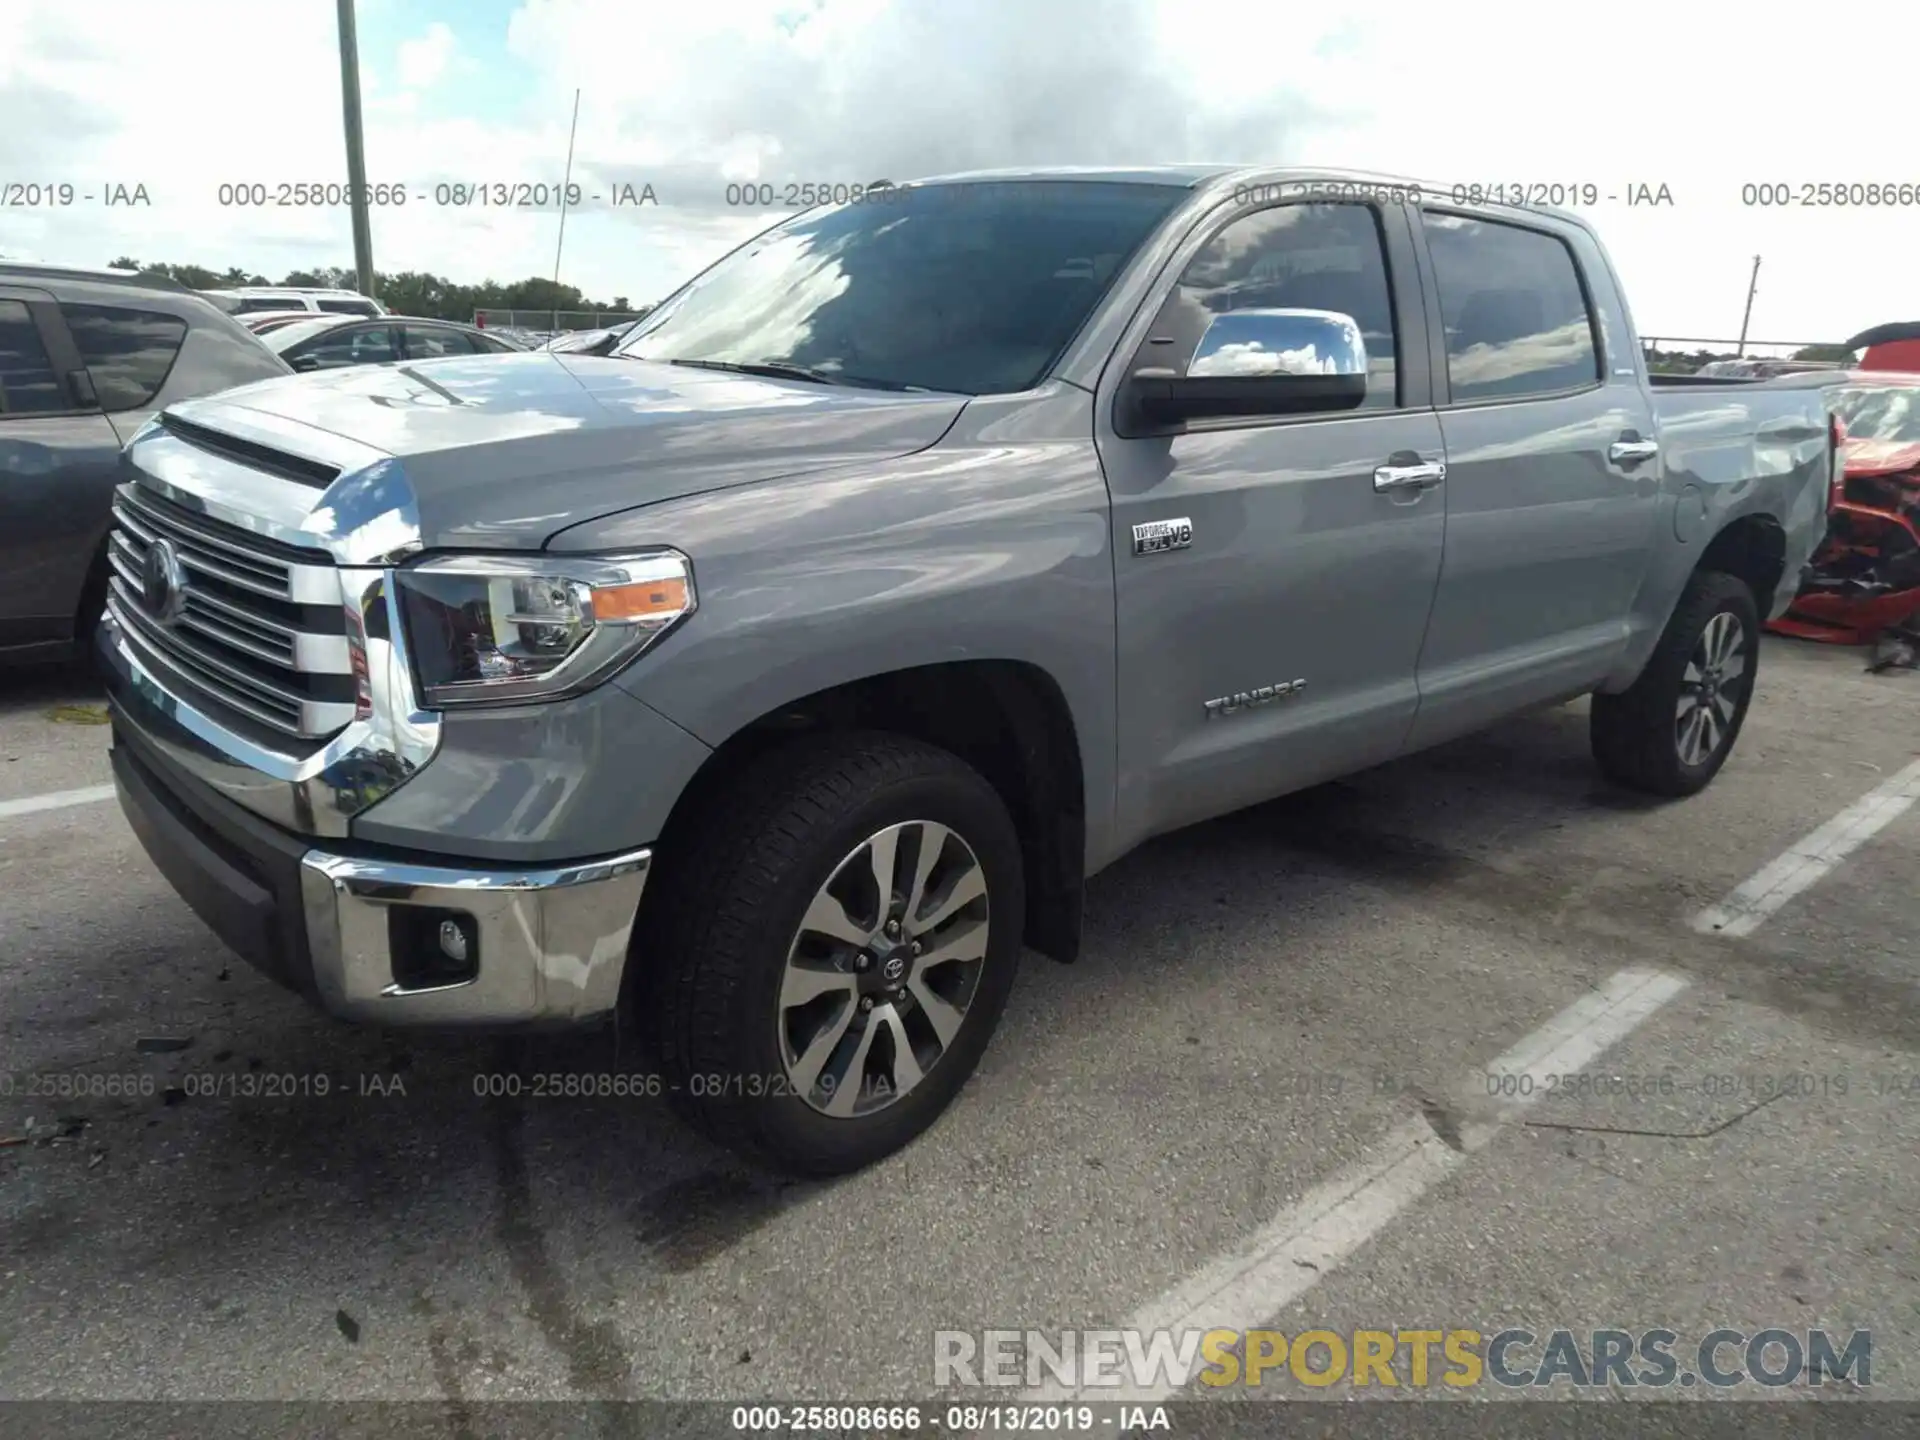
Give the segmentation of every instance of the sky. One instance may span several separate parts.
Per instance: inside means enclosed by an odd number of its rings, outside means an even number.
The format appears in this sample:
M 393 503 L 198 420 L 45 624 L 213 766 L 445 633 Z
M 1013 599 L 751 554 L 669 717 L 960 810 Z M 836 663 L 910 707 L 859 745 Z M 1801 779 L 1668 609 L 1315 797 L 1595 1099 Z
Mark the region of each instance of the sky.
M 1334 165 L 1464 184 L 1574 187 L 1615 258 L 1643 335 L 1717 339 L 1738 334 L 1754 256 L 1763 257 L 1749 334 L 1756 340 L 1835 341 L 1881 321 L 1920 319 L 1920 162 L 1910 77 L 1875 86 L 1857 77 L 1871 59 L 1920 55 L 1920 4 L 1857 0 L 1836 12 L 1687 0 L 1585 7 L 1407 0 L 628 0 L 357 0 L 367 178 L 407 193 L 371 217 L 376 268 L 430 271 L 463 282 L 554 274 L 559 211 L 452 202 L 451 186 L 558 187 L 579 91 L 573 174 L 586 199 L 567 215 L 559 278 L 600 299 L 654 300 L 784 212 L 739 204 L 729 185 L 847 184 L 1006 166 L 1201 162 Z M 346 207 L 223 205 L 221 188 L 345 181 L 335 0 L 6 0 L 0 63 L 0 256 L 102 265 L 119 256 L 267 273 L 353 262 Z M 1802 186 L 1908 186 L 1906 205 L 1800 204 Z M 73 204 L 31 203 L 36 187 L 74 186 Z

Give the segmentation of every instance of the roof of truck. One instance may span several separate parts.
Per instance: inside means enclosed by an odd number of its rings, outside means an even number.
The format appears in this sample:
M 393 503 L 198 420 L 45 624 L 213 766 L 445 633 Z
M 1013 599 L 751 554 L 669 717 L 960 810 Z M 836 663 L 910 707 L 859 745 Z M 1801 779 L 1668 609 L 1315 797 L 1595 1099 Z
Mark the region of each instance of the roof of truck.
M 1440 188 L 1412 177 L 1324 166 L 1294 165 L 1208 163 L 1191 163 L 1122 167 L 1076 166 L 1018 167 L 932 175 L 899 182 L 874 182 L 882 186 L 891 183 L 909 184 L 1069 180 L 1196 187 L 1215 180 L 1259 178 L 1282 180 L 1326 179 L 1406 187 L 1418 186 L 1435 192 Z
M 1193 186 L 1247 167 L 1215 164 L 1170 164 L 1138 167 L 1018 167 L 960 172 L 915 178 L 904 183 L 916 184 L 1013 181 L 1081 180 L 1102 182 Z
M 893 184 L 912 186 L 985 182 L 1078 181 L 1225 189 L 1253 188 L 1322 182 L 1404 191 L 1433 200 L 1445 200 L 1457 193 L 1459 186 L 1409 176 L 1314 165 L 1258 165 L 1215 163 L 1186 163 L 1129 167 L 1029 167 L 961 172 L 914 178 L 903 182 L 876 181 L 871 189 Z M 1566 222 L 1593 233 L 1592 224 L 1578 211 L 1549 205 L 1522 206 L 1489 199 L 1470 202 L 1472 210 L 1525 212 Z

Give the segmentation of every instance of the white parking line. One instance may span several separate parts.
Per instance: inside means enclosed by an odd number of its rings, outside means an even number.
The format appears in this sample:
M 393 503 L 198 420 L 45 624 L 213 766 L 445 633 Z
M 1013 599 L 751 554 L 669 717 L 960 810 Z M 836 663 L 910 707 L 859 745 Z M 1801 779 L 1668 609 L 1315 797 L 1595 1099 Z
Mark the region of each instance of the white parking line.
M 1920 795 L 1920 763 L 1917 759 L 1792 846 L 1715 905 L 1704 910 L 1692 921 L 1692 928 L 1703 933 L 1739 936 L 1750 935 L 1766 918 L 1835 868 L 1845 857 L 1910 807 Z
M 0 801 L 0 819 L 21 815 L 103 801 L 115 797 L 115 786 L 104 785 L 50 793 L 7 801 Z
M 1362 1159 L 1321 1184 L 1276 1215 L 1235 1250 L 1215 1260 L 1123 1322 L 1124 1328 L 1145 1332 L 1257 1328 L 1305 1294 L 1398 1215 L 1549 1090 L 1548 1076 L 1583 1070 L 1683 990 L 1688 982 L 1672 974 L 1639 968 L 1617 971 L 1601 988 L 1569 1006 L 1468 1079 L 1468 1092 L 1490 1118 L 1459 1125 L 1457 1149 L 1443 1142 L 1425 1118 L 1400 1123 Z M 1026 1404 L 1100 1400 L 1151 1403 L 1177 1395 L 1180 1386 L 1165 1381 L 1149 1388 L 1047 1384 L 1021 1397 Z M 1484 1099 L 1491 1077 L 1514 1076 L 1514 1094 L 1488 1112 Z

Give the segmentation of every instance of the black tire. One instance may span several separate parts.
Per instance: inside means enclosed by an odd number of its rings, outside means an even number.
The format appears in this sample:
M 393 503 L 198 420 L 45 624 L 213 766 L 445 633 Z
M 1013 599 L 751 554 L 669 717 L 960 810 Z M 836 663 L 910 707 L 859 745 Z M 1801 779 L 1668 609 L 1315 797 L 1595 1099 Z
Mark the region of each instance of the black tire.
M 1692 576 L 1652 655 L 1634 686 L 1619 694 L 1596 694 L 1592 699 L 1590 732 L 1593 755 L 1604 775 L 1623 786 L 1665 797 L 1683 797 L 1699 792 L 1713 779 L 1732 751 L 1750 706 L 1757 672 L 1760 626 L 1753 593 L 1745 581 L 1729 574 L 1707 571 Z M 1709 625 L 1720 615 L 1731 615 L 1742 631 L 1735 651 L 1744 663 L 1740 675 L 1721 686 L 1719 693 L 1733 704 L 1732 717 L 1721 719 L 1722 731 L 1703 758 L 1690 759 L 1683 751 L 1679 712 L 1683 700 L 1698 692 L 1687 676 Z
M 1003 1009 L 1017 968 L 1025 908 L 1019 836 L 1002 800 L 985 779 L 951 753 L 911 739 L 883 734 L 843 732 L 802 739 L 754 762 L 702 806 L 702 814 L 657 864 L 636 938 L 637 981 L 631 992 L 635 1026 L 658 1062 L 675 1108 L 708 1136 L 752 1159 L 792 1173 L 820 1176 L 856 1171 L 908 1143 L 935 1122 L 975 1068 Z M 882 828 L 916 819 L 937 822 L 964 838 L 985 881 L 989 919 L 985 951 L 960 1026 L 924 1078 L 875 1113 L 841 1119 L 823 1113 L 793 1088 L 782 1052 L 780 996 L 789 954 L 809 905 L 845 857 Z

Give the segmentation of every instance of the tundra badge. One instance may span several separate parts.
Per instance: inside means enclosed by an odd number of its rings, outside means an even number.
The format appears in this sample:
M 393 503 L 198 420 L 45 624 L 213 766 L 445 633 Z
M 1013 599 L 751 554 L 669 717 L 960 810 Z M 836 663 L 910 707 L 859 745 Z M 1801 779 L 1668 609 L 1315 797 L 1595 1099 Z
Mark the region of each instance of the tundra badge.
M 1161 553 L 1186 548 L 1192 544 L 1193 526 L 1190 518 L 1182 517 L 1175 519 L 1146 522 L 1132 526 L 1133 552 L 1136 556 Z
M 1241 710 L 1270 703 L 1297 695 L 1304 689 L 1305 679 L 1296 679 L 1206 701 L 1204 705 L 1208 718 L 1235 713 Z

